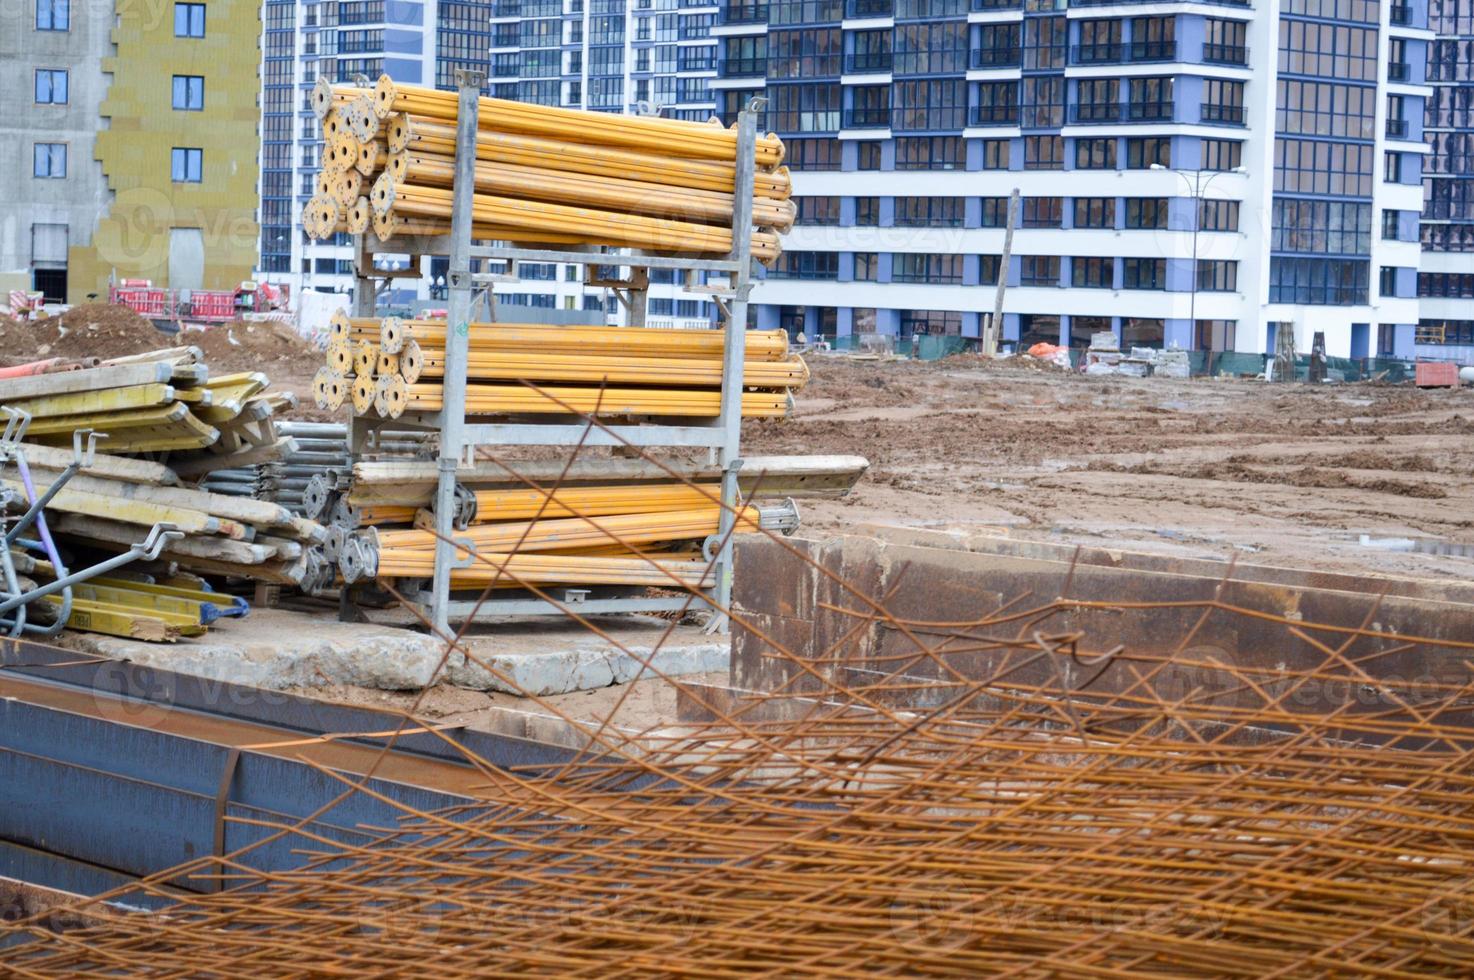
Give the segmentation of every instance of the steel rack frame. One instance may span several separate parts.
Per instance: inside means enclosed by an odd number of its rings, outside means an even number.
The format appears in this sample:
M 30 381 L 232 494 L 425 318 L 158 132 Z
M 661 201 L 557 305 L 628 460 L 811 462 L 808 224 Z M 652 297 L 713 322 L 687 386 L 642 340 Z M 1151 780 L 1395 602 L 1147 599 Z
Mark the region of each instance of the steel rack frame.
M 738 115 L 732 251 L 723 258 L 645 255 L 640 250 L 591 247 L 573 250 L 472 245 L 472 212 L 480 95 L 486 76 L 480 71 L 460 70 L 455 74 L 459 95 L 451 234 L 397 238 L 386 243 L 367 233 L 355 236 L 354 316 L 376 316 L 375 279 L 418 277 L 419 272 L 393 273 L 375 269 L 372 261 L 377 254 L 410 254 L 412 268 L 424 256 L 449 256 L 447 336 L 441 412 L 407 412 L 398 419 L 349 417 L 349 458 L 360 457 L 373 430 L 438 431 L 440 438 L 435 514 L 437 539 L 430 589 L 405 594 L 437 631 L 448 632 L 450 623 L 476 619 L 563 614 L 566 603 L 584 614 L 672 612 L 710 607 L 715 613 L 708 627 L 725 630 L 732 589 L 732 534 L 738 501 L 742 393 L 748 302 L 752 284 L 752 227 L 757 119 L 763 100 L 754 100 Z M 477 602 L 454 598 L 450 586 L 451 571 L 475 560 L 457 563 L 455 518 L 458 463 L 472 459 L 478 446 L 530 445 L 574 447 L 579 445 L 604 447 L 626 445 L 641 448 L 704 448 L 721 470 L 722 511 L 717 534 L 707 540 L 705 549 L 714 562 L 714 586 L 698 595 L 650 596 L 633 589 L 561 587 L 542 591 L 562 594 L 562 604 L 527 593 Z M 468 328 L 476 289 L 507 278 L 505 273 L 473 272 L 473 262 L 505 261 L 510 272 L 518 261 L 582 265 L 586 282 L 596 282 L 598 267 L 635 270 L 620 301 L 632 312 L 631 323 L 644 323 L 648 270 L 674 270 L 685 274 L 689 289 L 701 273 L 726 274 L 726 286 L 700 289 L 713 297 L 723 315 L 726 338 L 719 415 L 713 424 L 657 424 L 592 426 L 575 418 L 560 422 L 470 422 L 465 415 Z M 353 618 L 351 588 L 345 588 L 342 615 Z

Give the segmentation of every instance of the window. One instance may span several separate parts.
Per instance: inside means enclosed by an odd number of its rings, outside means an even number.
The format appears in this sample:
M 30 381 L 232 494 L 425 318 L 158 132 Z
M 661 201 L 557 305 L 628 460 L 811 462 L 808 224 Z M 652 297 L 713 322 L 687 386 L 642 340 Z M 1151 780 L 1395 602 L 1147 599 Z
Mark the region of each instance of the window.
M 1277 83 L 1276 130 L 1282 134 L 1367 139 L 1374 139 L 1374 119 L 1377 106 L 1376 89 L 1371 87 L 1305 80 L 1280 78 Z
M 1076 138 L 1075 143 L 1075 169 L 1117 169 L 1117 140 L 1113 138 Z
M 1428 338 L 1419 343 L 1444 344 L 1466 346 L 1474 346 L 1474 320 L 1452 320 L 1420 319 L 1417 334 Z
M 1058 128 L 1064 124 L 1065 88 L 1065 78 L 1059 74 L 1058 75 L 1026 76 L 1021 82 L 1021 110 L 1020 125 L 1025 127 Z
M 1240 21 L 1233 21 L 1209 18 L 1205 23 L 1205 35 L 1203 53 L 1203 60 L 1208 63 L 1242 65 L 1247 65 L 1247 23 Z
M 195 148 L 174 148 L 172 152 L 172 180 L 177 183 L 202 183 L 202 150 Z
M 205 37 L 206 10 L 204 3 L 175 3 L 175 26 L 174 33 L 176 37 L 201 38 Z
M 1064 16 L 1028 18 L 1024 21 L 1023 66 L 1025 70 L 1041 70 L 1064 69 L 1067 59 L 1068 37 L 1068 22 Z
M 1275 140 L 1275 190 L 1296 193 L 1307 193 L 1370 197 L 1372 192 L 1373 147 L 1369 144 L 1281 137 Z
M 808 28 L 789 30 L 774 30 L 767 36 L 767 76 L 774 79 L 807 79 L 839 75 L 841 70 L 842 37 L 838 26 L 829 28 Z
M 1155 62 L 1172 60 L 1176 56 L 1175 33 L 1175 18 L 1170 16 L 1151 16 L 1132 18 L 1132 40 L 1130 54 L 1132 60 L 1138 62 Z
M 1023 256 L 1021 262 L 1021 286 L 1056 287 L 1060 285 L 1060 258 L 1056 256 Z
M 771 101 L 769 111 L 773 126 L 781 133 L 835 132 L 840 129 L 841 86 L 825 83 L 813 84 L 790 84 L 772 85 L 767 89 Z M 738 107 L 745 105 L 750 94 L 743 92 Z M 723 94 L 729 98 L 734 94 L 730 91 Z
M 1195 324 L 1194 339 L 1194 349 L 1204 351 L 1230 351 L 1235 349 L 1237 320 L 1197 320 Z
M 797 208 L 797 222 L 801 224 L 825 226 L 834 226 L 840 224 L 840 198 L 836 196 L 806 196 L 796 198 Z
M 965 220 L 964 197 L 900 197 L 895 199 L 894 225 L 900 227 L 962 227 Z
M 1026 350 L 1035 343 L 1058 344 L 1061 338 L 1061 321 L 1059 315 L 1021 314 L 1019 318 L 1019 339 L 1017 343 L 1018 350 Z
M 1211 139 L 1205 138 L 1200 140 L 1200 166 L 1202 170 L 1219 171 L 1229 171 L 1239 168 L 1242 164 L 1242 142 L 1237 140 Z
M 855 226 L 877 226 L 879 222 L 879 197 L 857 197 L 855 201 Z
M 1074 227 L 1079 228 L 1098 228 L 1111 229 L 1115 227 L 1116 198 L 1075 198 L 1074 203 Z
M 1387 151 L 1384 157 L 1384 183 L 1401 183 L 1401 171 L 1402 153 Z
M 838 252 L 785 252 L 768 272 L 769 278 L 782 279 L 825 280 L 838 279 Z
M 1205 231 L 1221 231 L 1230 232 L 1238 230 L 1239 224 L 1240 202 L 1228 200 L 1212 199 L 1204 199 L 1199 202 L 1199 229 Z
M 1024 139 L 1025 153 L 1024 169 L 1038 169 L 1055 170 L 1063 168 L 1064 145 L 1063 137 L 1057 136 L 1029 136 Z
M 881 169 L 882 157 L 882 145 L 878 142 L 867 141 L 857 144 L 857 169 L 864 171 L 877 171 Z
M 1315 305 L 1365 305 L 1368 299 L 1370 263 L 1364 260 L 1271 256 L 1269 299 L 1270 303 L 1291 303 Z
M 1125 227 L 1131 229 L 1164 229 L 1168 227 L 1168 201 L 1164 198 L 1128 198 L 1125 202 Z
M 1227 260 L 1200 260 L 1197 266 L 1197 290 L 1202 291 L 1231 292 L 1237 291 L 1237 261 Z
M 1001 197 L 981 198 L 981 227 L 988 228 L 1003 228 L 1007 226 L 1009 203 L 1009 198 Z
M 1076 51 L 1075 61 L 1080 64 L 1097 64 L 1118 62 L 1122 60 L 1123 51 L 1121 46 L 1123 21 L 1119 19 L 1108 19 L 1104 20 L 1083 20 L 1079 22 L 1080 43 Z
M 1474 298 L 1474 273 L 1437 273 L 1419 272 L 1418 277 L 1418 296 L 1423 297 L 1450 298 Z
M 1165 259 L 1145 258 L 1123 258 L 1123 287 L 1127 289 L 1148 290 L 1158 290 L 1165 289 Z
M 1288 199 L 1275 197 L 1272 209 L 1272 251 L 1286 252 L 1366 255 L 1370 253 L 1371 229 L 1371 205 L 1367 203 L 1315 200 Z
M 1154 164 L 1166 167 L 1171 167 L 1171 144 L 1170 137 L 1135 137 L 1127 139 L 1127 169 L 1148 169 Z
M 1120 81 L 1114 78 L 1080 79 L 1077 83 L 1077 98 L 1072 121 L 1087 122 L 1100 122 L 1117 121 L 1121 118 L 1120 97 Z
M 895 170 L 953 170 L 964 169 L 966 164 L 966 150 L 962 138 L 954 136 L 939 136 L 935 137 L 898 137 L 895 141 Z
M 1381 266 L 1379 270 L 1379 296 L 1390 298 L 1397 296 L 1397 268 L 1390 266 Z
M 960 335 L 962 314 L 955 311 L 901 310 L 900 315 L 900 336 L 907 337 L 915 334 L 948 335 Z
M 979 285 L 997 285 L 999 272 L 1001 265 L 1001 255 L 979 255 L 980 265 Z
M 841 169 L 842 153 L 838 139 L 819 137 L 809 138 L 796 138 L 785 141 L 786 153 L 785 162 L 793 171 L 836 171 Z
M 1174 79 L 1170 76 L 1131 78 L 1129 84 L 1128 118 L 1132 120 L 1172 120 L 1174 111 L 1173 96 Z
M 893 70 L 896 75 L 936 74 L 965 72 L 968 67 L 968 23 L 959 20 L 935 23 L 909 24 L 897 24 L 894 29 L 893 52 Z
M 1114 258 L 1108 257 L 1072 257 L 1071 262 L 1071 284 L 1076 287 L 1087 288 L 1113 288 Z
M 854 279 L 858 281 L 878 281 L 879 275 L 879 265 L 878 254 L 873 252 L 859 252 L 854 254 Z
M 1057 228 L 1061 226 L 1063 213 L 1063 197 L 1028 197 L 1023 200 L 1022 213 L 1020 225 L 1026 228 Z
M 971 124 L 980 126 L 1017 124 L 1019 117 L 1019 107 L 1018 82 L 1014 81 L 978 82 L 976 89 L 976 100 L 970 115 Z
M 1088 347 L 1094 335 L 1098 333 L 1113 333 L 1112 324 L 1112 318 L 1107 316 L 1083 316 L 1075 315 L 1070 317 L 1070 327 L 1069 346 L 1079 348 Z
M 1010 140 L 982 140 L 982 170 L 1008 170 L 1010 166 Z
M 892 87 L 892 126 L 898 130 L 961 130 L 964 126 L 967 113 L 967 83 L 963 78 L 941 79 L 896 81 Z
M 1244 97 L 1245 87 L 1244 82 L 1219 79 L 1205 79 L 1203 83 L 1203 103 L 1201 109 L 1201 118 L 1203 122 L 1242 125 L 1245 121 Z
M 1121 343 L 1123 350 L 1129 350 L 1134 347 L 1162 349 L 1164 345 L 1165 333 L 1165 320 L 1154 318 L 1128 318 L 1122 318 Z
M 891 30 L 858 31 L 852 34 L 853 50 L 846 55 L 845 71 L 855 73 L 880 72 L 890 71 L 892 66 Z
M 69 31 L 70 9 L 70 0 L 36 0 L 36 15 L 35 28 L 39 31 Z
M 1375 28 L 1359 28 L 1285 18 L 1279 22 L 1279 72 L 1283 75 L 1306 75 L 1364 81 L 1377 81 L 1377 32 Z
M 1401 212 L 1394 209 L 1382 209 L 1382 230 L 1381 235 L 1384 240 L 1400 241 Z
M 173 75 L 173 110 L 200 111 L 204 109 L 204 78 L 200 76 Z
M 39 104 L 64 105 L 68 103 L 68 74 L 67 70 L 45 69 L 36 69 L 35 74 L 35 102 Z
M 896 253 L 892 259 L 892 282 L 939 284 L 960 284 L 963 280 L 963 256 L 954 254 L 940 255 L 913 253 Z
M 62 179 L 67 176 L 67 143 L 36 143 L 34 147 L 33 176 L 37 178 Z

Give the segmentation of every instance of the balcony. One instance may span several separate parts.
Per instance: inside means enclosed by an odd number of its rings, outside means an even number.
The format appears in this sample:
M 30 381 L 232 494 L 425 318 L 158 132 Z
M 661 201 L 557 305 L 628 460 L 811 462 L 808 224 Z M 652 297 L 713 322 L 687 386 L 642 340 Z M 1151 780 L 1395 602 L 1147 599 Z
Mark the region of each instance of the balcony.
M 1119 43 L 1095 43 L 1071 46 L 1070 61 L 1072 65 L 1114 64 L 1122 62 L 1124 58 L 1123 46 Z
M 1412 7 L 1408 4 L 1394 4 L 1389 7 L 1389 21 L 1392 26 L 1408 26 L 1412 19 Z
M 1019 105 L 999 105 L 997 106 L 972 106 L 969 111 L 969 125 L 980 127 L 1005 126 L 1017 126 L 1019 121 Z
M 848 74 L 887 73 L 892 70 L 892 53 L 888 51 L 879 52 L 849 52 L 844 55 L 844 72 Z
M 1204 63 L 1229 65 L 1248 66 L 1248 50 L 1246 46 L 1205 43 L 1203 47 L 1203 54 L 1202 59 Z
M 1406 82 L 1410 74 L 1410 66 L 1405 63 L 1390 63 L 1387 68 L 1387 76 L 1389 82 Z
M 1245 110 L 1243 106 L 1225 105 L 1205 103 L 1201 106 L 1200 115 L 1200 120 L 1205 123 L 1210 123 L 1241 126 L 1245 124 Z
M 1122 116 L 1122 106 L 1118 103 L 1081 103 L 1070 107 L 1070 122 L 1084 124 L 1121 122 Z
M 737 4 L 729 4 L 723 9 L 721 22 L 728 25 L 739 24 L 765 24 L 768 20 L 769 6 L 765 3 L 741 3 Z
M 1409 130 L 1408 121 L 1404 119 L 1394 119 L 1390 118 L 1386 120 L 1386 125 L 1385 129 L 1387 138 L 1392 139 L 1407 139 Z
M 1168 62 L 1175 61 L 1177 57 L 1177 45 L 1175 40 L 1162 40 L 1160 41 L 1135 41 L 1128 45 L 1128 56 L 1130 61 L 1137 63 Z
M 764 77 L 767 72 L 767 59 L 754 57 L 728 59 L 724 64 L 725 75 L 729 77 Z
M 1127 117 L 1130 121 L 1139 122 L 1161 121 L 1168 122 L 1173 121 L 1174 105 L 1172 101 L 1155 101 L 1151 102 L 1137 102 L 1129 103 L 1127 107 Z
M 1023 0 L 970 0 L 970 9 L 974 12 L 993 12 L 1023 10 Z
M 847 129 L 885 129 L 890 127 L 890 107 L 882 107 L 876 108 L 866 107 L 864 108 L 852 108 L 844 110 L 843 127 Z
M 975 48 L 970 51 L 969 65 L 970 69 L 993 69 L 1018 67 L 1021 63 L 1021 51 L 1016 48 Z
M 890 18 L 894 16 L 894 0 L 846 0 L 845 9 L 845 17 L 851 19 Z

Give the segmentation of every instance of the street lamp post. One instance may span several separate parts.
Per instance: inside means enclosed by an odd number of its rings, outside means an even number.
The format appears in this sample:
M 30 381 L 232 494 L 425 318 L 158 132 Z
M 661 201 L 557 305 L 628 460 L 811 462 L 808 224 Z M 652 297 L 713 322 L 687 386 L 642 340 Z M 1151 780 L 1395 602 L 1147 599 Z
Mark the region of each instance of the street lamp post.
M 1198 288 L 1198 239 L 1201 226 L 1201 206 L 1204 194 L 1214 180 L 1225 173 L 1244 174 L 1247 169 L 1241 166 L 1228 171 L 1216 170 L 1178 170 L 1153 163 L 1149 169 L 1156 171 L 1166 171 L 1170 169 L 1187 183 L 1193 203 L 1191 257 L 1190 318 L 1190 331 L 1196 336 L 1196 322 L 1195 307 Z

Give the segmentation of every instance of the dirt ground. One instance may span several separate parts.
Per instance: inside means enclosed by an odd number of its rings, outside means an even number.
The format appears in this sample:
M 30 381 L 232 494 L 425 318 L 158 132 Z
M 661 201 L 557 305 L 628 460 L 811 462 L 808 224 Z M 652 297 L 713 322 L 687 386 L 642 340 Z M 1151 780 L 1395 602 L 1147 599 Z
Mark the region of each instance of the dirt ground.
M 1474 559 L 1364 545 L 1360 537 L 1428 539 L 1474 546 L 1474 389 L 1428 390 L 1377 384 L 1281 386 L 1246 380 L 1085 377 L 1046 367 L 960 356 L 935 362 L 857 361 L 836 354 L 811 357 L 813 381 L 799 396 L 796 416 L 779 424 L 750 424 L 744 447 L 750 453 L 855 453 L 871 459 L 872 467 L 850 498 L 801 503 L 806 532 L 838 531 L 866 522 L 971 530 L 999 527 L 1014 535 L 1224 557 L 1234 551 L 1261 563 L 1458 578 L 1474 576 Z

